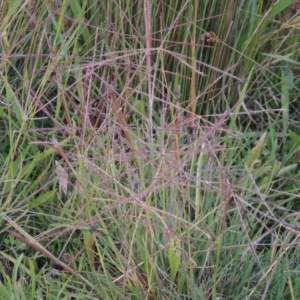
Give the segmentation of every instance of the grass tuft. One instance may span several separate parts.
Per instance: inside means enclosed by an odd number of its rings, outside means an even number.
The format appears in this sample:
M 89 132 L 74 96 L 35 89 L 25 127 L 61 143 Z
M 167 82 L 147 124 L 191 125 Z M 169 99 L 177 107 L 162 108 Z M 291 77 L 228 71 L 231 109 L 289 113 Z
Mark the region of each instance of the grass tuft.
M 224 1 L 220 4 L 215 1 L 116 1 L 8 1 L 2 1 L 0 19 L 1 78 L 0 89 L 0 200 L 0 298 L 29 299 L 300 299 L 299 264 L 299 151 L 300 147 L 298 103 L 299 89 L 299 30 L 298 1 Z

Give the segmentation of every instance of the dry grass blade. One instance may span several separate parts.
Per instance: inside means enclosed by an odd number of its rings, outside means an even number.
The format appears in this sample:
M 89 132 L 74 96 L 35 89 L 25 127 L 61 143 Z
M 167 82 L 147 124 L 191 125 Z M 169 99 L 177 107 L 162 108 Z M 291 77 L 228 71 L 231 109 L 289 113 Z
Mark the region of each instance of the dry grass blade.
M 19 232 L 23 235 L 21 235 L 15 232 L 11 231 L 8 230 L 7 232 L 19 240 L 23 242 L 27 245 L 44 255 L 48 258 L 50 259 L 70 273 L 85 283 L 92 288 L 92 284 L 86 279 L 79 274 L 74 271 L 74 270 L 64 263 L 57 258 L 47 250 L 38 242 L 32 237 L 25 232 L 21 227 L 8 217 L 4 215 L 4 219 L 13 227 Z
M 58 161 L 55 161 L 56 167 L 56 177 L 59 183 L 59 190 L 63 192 L 66 196 L 67 195 L 68 187 L 69 178 L 68 174 L 64 168 L 60 165 Z

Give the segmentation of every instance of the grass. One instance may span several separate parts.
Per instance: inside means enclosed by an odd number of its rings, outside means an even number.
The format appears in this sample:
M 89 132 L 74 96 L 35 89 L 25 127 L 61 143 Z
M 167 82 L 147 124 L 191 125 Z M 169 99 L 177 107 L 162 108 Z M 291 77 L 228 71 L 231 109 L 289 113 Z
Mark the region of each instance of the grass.
M 112 1 L 29 1 L 3 1 L 1 9 L 0 160 L 1 207 L 0 212 L 0 299 L 296 299 L 300 299 L 299 262 L 299 175 L 297 171 L 300 151 L 299 120 L 299 17 L 295 1 L 222 1 L 172 1 Z

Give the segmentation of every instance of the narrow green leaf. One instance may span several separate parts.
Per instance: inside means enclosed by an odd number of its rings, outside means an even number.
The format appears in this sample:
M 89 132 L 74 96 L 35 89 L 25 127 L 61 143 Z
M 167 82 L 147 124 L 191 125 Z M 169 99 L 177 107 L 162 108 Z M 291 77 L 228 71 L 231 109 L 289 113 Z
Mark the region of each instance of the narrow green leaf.
M 261 137 L 255 147 L 253 147 L 247 155 L 245 159 L 245 161 L 246 165 L 250 168 L 253 167 L 253 163 L 257 160 L 258 160 L 261 155 L 262 150 L 267 134 L 267 132 L 265 132 Z
M 177 238 L 175 238 L 171 240 L 171 241 L 168 248 L 168 256 L 170 267 L 171 279 L 174 280 L 177 274 L 179 267 L 181 263 L 181 259 L 180 240 Z
M 36 288 L 36 281 L 37 281 L 35 269 L 35 265 L 33 260 L 29 258 L 27 258 L 27 262 L 28 261 L 31 274 L 30 276 L 31 280 L 31 284 L 30 282 L 31 288 L 31 296 L 33 300 L 35 298 Z
M 300 63 L 297 61 L 289 58 L 289 57 L 281 55 L 273 54 L 263 53 L 261 54 L 278 60 L 279 61 L 284 61 L 288 63 L 293 63 L 291 64 L 299 65 L 300 67 Z
M 281 98 L 282 112 L 282 116 L 283 128 L 282 130 L 284 134 L 287 134 L 289 123 L 289 114 L 290 98 L 289 87 L 286 80 L 286 75 L 284 71 L 282 69 L 281 71 Z
M 18 284 L 19 267 L 23 258 L 23 254 L 21 254 L 16 260 L 14 264 L 13 272 L 12 277 L 12 282 L 13 286 L 14 294 L 16 298 L 16 299 L 20 299 Z
M 270 13 L 268 17 L 268 19 L 272 19 L 273 18 L 278 14 L 280 13 L 285 9 L 295 2 L 295 0 L 280 0 L 282 1 L 277 1 L 273 8 L 272 8 Z
M 253 67 L 250 72 L 245 83 L 239 96 L 239 99 L 237 103 L 233 115 L 232 113 L 231 121 L 229 127 L 230 129 L 234 129 L 236 126 L 235 122 L 236 122 L 237 117 L 243 102 L 246 96 L 247 92 L 250 83 L 251 77 L 252 79 L 252 74 L 254 70 L 254 67 Z
M 290 147 L 291 149 L 296 148 L 300 146 L 300 136 L 296 133 L 290 130 L 289 129 L 288 133 L 291 140 L 291 147 Z
M 53 197 L 53 196 L 56 192 L 56 189 L 52 190 L 41 195 L 35 199 L 30 202 L 29 208 L 32 209 L 46 202 Z
M 298 164 L 291 164 L 293 165 L 289 165 L 280 169 L 278 173 L 278 176 L 283 176 L 290 173 L 295 173 L 295 172 L 297 165 Z
M 281 167 L 281 163 L 277 161 L 273 165 L 271 173 L 270 171 L 266 172 L 267 174 L 262 180 L 260 184 L 261 189 L 262 188 L 265 188 L 271 184 L 272 184 L 273 181 L 275 176 L 277 175 Z

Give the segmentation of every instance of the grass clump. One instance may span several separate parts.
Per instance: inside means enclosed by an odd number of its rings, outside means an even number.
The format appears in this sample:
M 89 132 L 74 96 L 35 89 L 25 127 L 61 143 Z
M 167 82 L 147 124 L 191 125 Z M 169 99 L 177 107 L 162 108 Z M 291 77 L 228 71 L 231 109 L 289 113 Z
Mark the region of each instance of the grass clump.
M 230 0 L 220 3 L 208 1 L 148 1 L 53 1 L 37 2 L 16 0 L 2 2 L 1 26 L 0 143 L 1 184 L 0 235 L 0 296 L 6 299 L 299 299 L 299 195 L 299 106 L 297 100 L 299 93 L 299 30 L 298 1 L 241 2 Z

